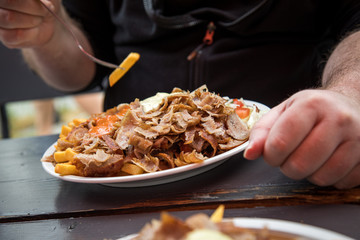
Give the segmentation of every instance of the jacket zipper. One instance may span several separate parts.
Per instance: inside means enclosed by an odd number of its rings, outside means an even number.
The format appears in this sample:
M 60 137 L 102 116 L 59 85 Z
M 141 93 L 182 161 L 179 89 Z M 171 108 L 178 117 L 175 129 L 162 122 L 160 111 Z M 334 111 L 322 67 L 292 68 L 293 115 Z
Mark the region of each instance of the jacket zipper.
M 195 48 L 187 57 L 187 61 L 192 62 L 191 74 L 189 80 L 190 88 L 195 88 L 200 86 L 201 85 L 200 80 L 201 82 L 202 69 L 201 71 L 202 65 L 201 56 L 204 48 L 212 44 L 214 39 L 213 39 L 216 27 L 214 23 L 210 22 L 207 27 L 204 38 L 203 37 L 202 43 Z
M 212 22 L 210 22 L 207 27 L 206 33 L 201 44 L 197 47 L 187 56 L 187 60 L 190 61 L 194 59 L 201 51 L 204 47 L 211 45 L 213 42 L 213 38 L 215 31 L 216 27 L 214 23 Z

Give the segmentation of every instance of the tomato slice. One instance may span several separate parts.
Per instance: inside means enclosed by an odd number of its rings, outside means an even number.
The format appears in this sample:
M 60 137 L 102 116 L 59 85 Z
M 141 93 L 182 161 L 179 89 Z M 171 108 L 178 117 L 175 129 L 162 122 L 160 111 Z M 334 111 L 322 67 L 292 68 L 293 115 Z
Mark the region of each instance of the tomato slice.
M 250 114 L 250 109 L 246 107 L 245 106 L 245 105 L 241 100 L 237 99 L 233 99 L 233 103 L 237 106 L 235 110 L 235 111 L 240 118 L 243 119 L 247 118 Z
M 238 99 L 233 99 L 233 103 L 240 107 L 243 107 L 244 105 L 244 103 Z
M 243 107 L 239 107 L 235 109 L 235 111 L 240 118 L 243 119 L 247 118 L 250 114 L 250 109 L 248 108 Z

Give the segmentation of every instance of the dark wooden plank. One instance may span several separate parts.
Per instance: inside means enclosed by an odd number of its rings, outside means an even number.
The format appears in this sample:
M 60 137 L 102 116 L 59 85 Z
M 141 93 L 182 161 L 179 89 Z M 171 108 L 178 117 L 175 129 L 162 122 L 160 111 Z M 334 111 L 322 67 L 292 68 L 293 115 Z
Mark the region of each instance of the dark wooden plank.
M 248 161 L 243 159 L 240 154 L 230 159 L 216 168 L 197 176 L 176 182 L 156 186 L 136 188 L 117 188 L 94 184 L 84 184 L 67 182 L 56 179 L 46 173 L 41 166 L 40 159 L 44 151 L 56 140 L 58 136 L 48 136 L 44 137 L 4 140 L 0 142 L 0 149 L 2 153 L 0 157 L 0 194 L 1 198 L 0 211 L 0 222 L 19 221 L 49 218 L 65 218 L 71 216 L 88 216 L 105 215 L 111 212 L 116 214 L 137 212 L 181 209 L 185 210 L 214 207 L 223 202 L 232 207 L 250 207 L 265 206 L 334 203 L 360 203 L 360 188 L 342 191 L 331 188 L 322 188 L 314 186 L 304 181 L 293 181 L 282 175 L 278 169 L 270 167 L 260 159 L 256 161 Z
M 139 231 L 143 225 L 153 219 L 159 219 L 159 212 L 151 213 L 125 214 L 108 216 L 88 217 L 73 218 L 33 221 L 26 222 L 4 223 L 0 225 L 0 239 L 15 240 L 20 239 L 24 240 L 31 239 L 66 239 L 70 240 L 75 239 L 116 239 Z M 246 208 L 238 209 L 225 209 L 225 218 L 242 217 L 251 217 L 279 219 L 312 225 L 344 234 L 355 239 L 360 239 L 360 232 L 358 228 L 360 220 L 360 205 L 313 205 L 309 206 L 293 206 L 271 207 Z M 196 211 L 171 212 L 171 214 L 183 219 L 195 213 L 202 212 L 210 215 L 214 210 L 198 210 Z

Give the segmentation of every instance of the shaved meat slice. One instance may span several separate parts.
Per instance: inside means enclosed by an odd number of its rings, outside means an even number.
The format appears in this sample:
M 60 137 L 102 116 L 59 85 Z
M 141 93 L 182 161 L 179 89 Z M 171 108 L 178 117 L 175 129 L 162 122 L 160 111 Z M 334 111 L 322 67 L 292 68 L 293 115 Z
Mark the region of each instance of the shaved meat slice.
M 165 136 L 156 140 L 153 145 L 153 148 L 156 149 L 168 150 L 171 146 L 172 148 L 174 141 L 175 143 L 176 138 L 172 138 L 169 136 Z M 177 137 L 176 135 L 175 137 Z
M 174 119 L 175 123 L 179 128 L 184 130 L 185 131 L 188 125 L 188 122 L 191 117 L 191 115 L 190 115 L 186 112 L 188 114 L 186 114 L 183 112 L 178 112 L 174 114 Z
M 160 153 L 156 155 L 160 159 L 160 163 L 159 166 L 160 170 L 170 169 L 175 167 L 175 165 L 173 157 L 166 153 Z
M 68 140 L 71 142 L 80 142 L 81 140 L 88 131 L 88 129 L 84 127 L 77 127 L 73 128 L 71 132 L 70 132 L 66 138 Z
M 174 162 L 177 167 L 179 167 L 184 166 L 189 164 L 187 163 L 182 159 L 178 157 L 176 158 L 175 158 Z
M 40 160 L 43 162 L 51 162 L 49 163 L 54 162 L 55 162 L 55 160 L 54 155 L 47 155 L 49 156 L 45 156 Z
M 159 125 L 151 127 L 153 128 L 151 129 L 159 133 L 159 135 L 164 135 L 168 134 L 171 130 L 171 125 L 166 123 L 161 122 Z
M 122 168 L 124 162 L 123 159 L 124 159 L 123 155 L 114 154 L 114 155 L 107 154 L 102 150 L 98 149 L 96 154 L 77 154 L 75 155 L 73 163 L 82 174 L 84 176 L 89 176 L 93 177 L 100 176 L 114 176 L 118 175 L 121 171 L 121 166 Z
M 214 135 L 221 138 L 225 137 L 225 128 L 223 123 L 222 122 L 216 123 L 218 122 L 215 122 L 214 118 L 210 116 L 207 117 L 202 119 L 202 125 L 206 132 Z
M 247 140 L 236 140 L 230 139 L 227 143 L 223 144 L 219 144 L 219 148 L 224 151 L 232 149 L 244 143 Z
M 208 158 L 206 157 L 205 157 L 200 153 L 199 153 L 194 150 L 193 151 L 189 153 L 190 152 L 183 153 L 185 152 L 181 152 L 183 160 L 187 163 L 198 163 L 202 162 Z
M 92 139 L 94 140 L 90 142 L 89 142 L 85 145 L 84 146 L 83 154 L 84 153 L 86 154 L 95 153 L 97 149 L 100 144 L 100 139 L 97 137 L 96 137 Z
M 135 147 L 133 148 L 136 149 L 145 154 L 150 151 L 151 146 L 152 148 L 153 142 L 142 137 L 137 135 L 131 135 L 129 139 L 129 144 Z
M 117 144 L 114 139 L 107 135 L 103 135 L 102 137 L 107 145 L 111 150 L 115 152 L 120 149 L 118 145 Z
M 131 111 L 129 111 L 122 120 L 121 123 L 120 127 L 115 134 L 116 134 L 116 138 L 115 141 L 120 148 L 120 149 L 124 150 L 128 147 L 129 143 L 128 143 L 130 136 L 135 128 L 138 126 L 139 122 L 139 120 L 135 114 Z
M 58 151 L 59 150 L 63 151 L 66 150 L 67 148 L 71 148 L 74 147 L 74 143 L 71 142 L 65 139 L 58 139 L 57 144 Z
M 165 212 L 161 213 L 161 222 L 157 221 L 153 221 L 147 225 L 142 230 L 133 240 L 151 240 L 155 239 L 160 240 L 168 240 L 185 239 L 186 235 L 193 230 L 193 229 L 181 220 L 176 218 Z
M 193 230 L 193 229 L 188 226 L 182 221 L 181 220 L 174 217 L 167 213 L 163 212 L 161 215 L 161 219 L 162 223 L 158 230 L 154 235 L 154 239 L 162 240 L 171 239 L 183 239 L 186 235 L 188 233 Z
M 188 145 L 190 146 L 198 152 L 201 152 L 204 148 L 204 143 L 206 142 L 205 139 L 200 137 L 198 132 L 195 133 L 195 136 L 194 140 Z
M 204 131 L 200 131 L 199 133 L 200 137 L 207 141 L 210 145 L 212 149 L 212 152 L 208 153 L 205 148 L 201 151 L 199 152 L 204 152 L 204 154 L 209 155 L 207 156 L 211 157 L 215 156 L 217 149 L 217 142 L 216 138 L 212 135 L 209 134 Z
M 235 139 L 238 140 L 244 140 L 248 138 L 249 136 L 249 131 L 247 126 L 240 118 L 236 113 L 232 113 L 228 118 L 227 121 L 227 125 L 228 129 L 226 132 Z
M 144 170 L 144 171 L 149 173 L 158 171 L 159 169 L 159 160 L 157 157 L 153 157 L 149 155 L 144 155 L 144 157 L 142 158 L 133 158 L 132 161 L 135 164 Z
M 194 141 L 196 132 L 197 132 L 197 130 L 194 126 L 193 128 L 189 128 L 184 134 L 185 138 L 184 140 L 185 140 L 184 144 L 190 144 Z
M 98 149 L 95 154 L 85 154 L 79 153 L 81 154 L 76 154 L 74 158 L 80 160 L 83 164 L 87 166 L 91 164 L 89 163 L 94 163 L 94 164 L 99 166 L 106 162 L 109 163 L 117 161 L 123 158 L 123 156 L 121 155 L 113 155 L 105 153 L 103 150 L 99 149 Z
M 134 130 L 134 132 L 135 132 L 142 135 L 143 136 L 148 139 L 154 139 L 159 136 L 159 132 L 154 129 L 150 127 L 149 127 L 146 129 L 140 127 L 136 127 Z

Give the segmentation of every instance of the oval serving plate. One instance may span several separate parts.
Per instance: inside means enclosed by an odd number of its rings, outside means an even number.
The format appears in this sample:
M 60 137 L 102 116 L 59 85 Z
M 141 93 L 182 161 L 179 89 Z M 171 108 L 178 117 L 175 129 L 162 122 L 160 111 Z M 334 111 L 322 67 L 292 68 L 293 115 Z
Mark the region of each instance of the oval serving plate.
M 178 167 L 172 169 L 164 170 L 152 173 L 148 173 L 137 175 L 113 177 L 85 177 L 70 175 L 62 176 L 56 173 L 55 172 L 55 168 L 53 164 L 49 162 L 42 162 L 42 165 L 45 171 L 51 175 L 62 180 L 67 181 L 81 183 L 86 183 L 101 184 L 116 187 L 139 187 L 157 185 L 176 181 L 191 177 L 202 173 L 216 167 L 231 157 L 243 151 L 247 146 L 249 142 L 246 142 L 241 145 L 228 151 L 208 159 L 201 163 L 195 163 L 184 166 Z M 269 109 L 266 105 L 253 101 L 245 100 L 246 105 L 250 106 L 255 105 L 262 111 L 268 111 Z M 55 150 L 55 142 L 44 152 L 43 156 L 48 156 L 53 154 Z

